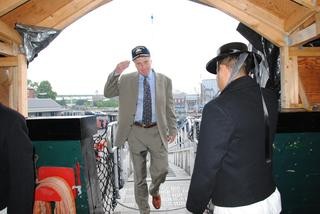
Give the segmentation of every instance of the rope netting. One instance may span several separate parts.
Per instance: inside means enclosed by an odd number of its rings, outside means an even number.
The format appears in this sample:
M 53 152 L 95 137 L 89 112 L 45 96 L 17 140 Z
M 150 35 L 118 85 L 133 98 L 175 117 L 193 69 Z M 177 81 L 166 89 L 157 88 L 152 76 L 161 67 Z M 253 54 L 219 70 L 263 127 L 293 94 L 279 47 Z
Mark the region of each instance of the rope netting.
M 110 145 L 110 142 L 107 137 L 107 129 L 102 132 L 104 133 L 99 133 L 93 137 L 94 139 L 94 149 L 96 156 L 96 162 L 97 172 L 99 183 L 99 187 L 102 197 L 103 209 L 105 213 L 112 213 L 117 205 L 118 189 L 116 188 L 115 171 L 115 166 L 118 167 L 114 160 L 115 154 L 118 150 L 112 151 L 108 150 L 108 148 L 112 148 L 112 145 Z

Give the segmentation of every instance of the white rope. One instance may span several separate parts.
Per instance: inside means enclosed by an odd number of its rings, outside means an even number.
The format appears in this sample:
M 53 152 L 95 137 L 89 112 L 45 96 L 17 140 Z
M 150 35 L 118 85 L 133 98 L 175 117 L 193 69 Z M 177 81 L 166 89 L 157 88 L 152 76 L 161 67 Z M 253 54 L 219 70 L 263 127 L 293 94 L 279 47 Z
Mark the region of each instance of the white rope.
M 76 214 L 76 210 L 75 203 L 73 196 L 72 190 L 68 184 L 63 178 L 55 176 L 51 177 L 48 177 L 44 179 L 40 180 L 38 185 L 36 188 L 36 190 L 42 187 L 49 187 L 53 189 L 61 197 L 61 201 L 57 202 L 56 203 L 55 213 L 60 214 L 68 213 L 69 214 Z M 41 201 L 35 201 L 34 206 L 33 214 L 46 214 L 51 213 L 51 208 L 50 203 Z

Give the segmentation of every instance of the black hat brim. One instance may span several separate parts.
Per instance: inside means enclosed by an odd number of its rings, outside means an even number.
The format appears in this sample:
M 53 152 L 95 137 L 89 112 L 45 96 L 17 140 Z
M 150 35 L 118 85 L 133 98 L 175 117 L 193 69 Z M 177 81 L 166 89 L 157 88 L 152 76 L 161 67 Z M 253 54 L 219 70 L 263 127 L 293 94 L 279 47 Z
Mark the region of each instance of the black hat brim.
M 224 55 L 219 55 L 216 57 L 212 59 L 207 63 L 206 68 L 207 71 L 213 74 L 217 74 L 217 62 L 228 56 L 230 56 L 230 54 L 222 54 Z
M 213 74 L 217 74 L 217 62 L 229 56 L 236 55 L 238 55 L 242 53 L 251 53 L 253 52 L 245 51 L 241 51 L 243 52 L 239 52 L 231 54 L 230 53 L 224 54 L 219 55 L 209 61 L 206 65 L 206 70 L 211 73 Z M 261 61 L 261 56 L 255 53 L 253 53 L 256 57 L 258 61 L 259 64 Z

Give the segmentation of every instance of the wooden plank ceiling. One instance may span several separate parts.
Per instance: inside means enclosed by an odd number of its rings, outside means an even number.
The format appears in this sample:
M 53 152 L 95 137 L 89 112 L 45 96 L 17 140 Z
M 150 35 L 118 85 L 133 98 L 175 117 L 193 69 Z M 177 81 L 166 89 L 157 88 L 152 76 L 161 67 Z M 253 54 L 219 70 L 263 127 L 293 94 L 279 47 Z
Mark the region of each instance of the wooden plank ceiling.
M 46 0 L 1 0 L 0 7 L 0 19 L 8 25 L 13 28 L 16 23 L 20 23 L 28 25 L 32 25 L 59 29 L 63 29 L 75 21 L 89 12 L 102 5 L 112 0 Z M 12 9 L 8 12 L 8 7 Z
M 297 46 L 312 40 L 319 38 L 320 26 L 319 16 L 320 6 L 319 0 L 199 0 L 193 2 L 199 2 L 216 8 L 226 13 L 245 24 L 274 43 L 279 46 Z M 92 10 L 112 0 L 17 0 L 0 0 L 0 20 L 12 28 L 14 28 L 15 23 L 22 23 L 22 24 L 63 29 Z
M 297 46 L 312 40 L 319 38 L 319 17 L 320 5 L 319 0 L 240 0 L 199 0 L 198 2 L 214 7 L 228 14 L 251 28 L 272 42 L 280 47 L 283 46 Z

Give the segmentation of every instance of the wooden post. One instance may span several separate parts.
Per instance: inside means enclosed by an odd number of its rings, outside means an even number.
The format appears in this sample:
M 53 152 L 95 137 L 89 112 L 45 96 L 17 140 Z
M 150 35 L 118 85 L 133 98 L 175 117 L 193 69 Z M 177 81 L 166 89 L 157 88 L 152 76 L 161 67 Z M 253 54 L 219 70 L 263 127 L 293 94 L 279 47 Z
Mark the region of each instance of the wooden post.
M 291 72 L 290 76 L 292 76 L 292 80 L 291 78 L 292 83 L 290 83 L 290 88 L 291 86 L 290 93 L 290 107 L 293 108 L 299 108 L 302 106 L 300 105 L 299 104 L 299 82 L 298 63 L 298 57 L 296 56 L 290 56 L 289 54 L 289 58 L 291 65 Z
M 21 54 L 19 54 L 18 57 L 18 68 L 17 66 L 18 74 L 18 79 L 19 83 L 18 91 L 19 97 L 18 102 L 18 106 L 17 110 L 21 113 L 26 117 L 28 116 L 28 104 L 27 99 L 28 101 L 27 94 L 27 61 L 25 55 Z
M 287 108 L 295 108 L 299 107 L 299 81 L 298 74 L 297 57 L 290 57 L 289 54 L 289 48 L 288 46 L 284 46 L 280 48 L 281 62 L 281 107 L 282 109 Z
M 28 116 L 27 97 L 27 65 L 25 55 L 21 54 L 18 54 L 17 58 L 18 62 L 18 66 L 14 67 L 10 67 L 10 71 L 11 71 L 13 75 L 13 79 L 9 92 L 9 106 L 14 109 L 18 111 L 26 117 Z
M 308 109 L 309 111 L 310 107 L 310 104 L 307 96 L 305 90 L 305 88 L 299 76 L 299 91 L 300 97 L 302 104 L 302 105 L 304 109 Z
M 27 63 L 25 55 L 21 54 L 18 48 L 22 41 L 20 35 L 16 31 L 0 20 L 0 54 L 5 57 L 0 57 L 0 96 L 1 94 L 0 101 L 9 107 L 18 111 L 25 116 L 28 116 L 27 99 Z
M 0 102 L 5 105 L 8 106 L 9 106 L 9 96 L 8 98 L 9 90 L 9 86 L 11 85 L 12 79 L 12 74 L 13 73 L 9 72 L 9 69 L 4 67 L 0 67 Z

